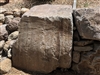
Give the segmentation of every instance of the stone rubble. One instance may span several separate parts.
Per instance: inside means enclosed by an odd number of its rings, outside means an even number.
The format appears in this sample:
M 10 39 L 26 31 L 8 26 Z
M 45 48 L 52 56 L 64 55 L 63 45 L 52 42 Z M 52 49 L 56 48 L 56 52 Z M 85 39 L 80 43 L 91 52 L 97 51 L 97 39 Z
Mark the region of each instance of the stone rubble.
M 82 8 L 74 10 L 73 15 L 74 23 L 75 21 L 73 28 L 73 45 L 72 55 L 71 63 L 70 61 L 72 67 L 68 67 L 71 69 L 81 74 L 86 75 L 100 75 L 100 9 L 99 7 L 97 8 Z M 5 73 L 9 72 L 12 66 L 12 62 L 10 61 L 15 61 L 16 62 L 14 59 L 12 60 L 12 48 L 14 43 L 15 50 L 17 48 L 15 43 L 19 40 L 18 38 L 18 34 L 24 35 L 22 34 L 20 33 L 25 33 L 25 31 L 23 31 L 19 32 L 18 28 L 19 26 L 20 19 L 27 22 L 23 23 L 27 27 L 28 24 L 25 24 L 29 21 L 25 19 L 21 19 L 23 14 L 27 11 L 29 11 L 29 9 L 25 8 L 20 9 L 22 10 L 16 9 L 15 9 L 12 11 L 7 11 L 6 9 L 2 8 L 0 8 L 0 73 L 1 75 Z M 53 62 L 54 64 L 54 61 L 52 60 L 53 61 L 47 60 L 51 57 L 49 56 L 53 56 L 55 55 L 49 53 L 53 53 L 50 51 L 54 48 L 51 47 L 49 51 L 47 49 L 46 51 L 48 54 L 44 56 L 48 56 L 47 58 L 43 58 L 43 60 Z M 36 34 L 31 37 L 27 38 L 23 37 L 21 38 L 21 42 L 25 42 L 23 45 L 25 44 L 29 45 L 31 44 L 25 43 L 27 42 L 22 40 L 27 40 L 28 42 L 30 38 L 33 40 L 37 34 Z M 22 47 L 22 50 L 25 46 L 26 48 L 25 53 L 27 52 L 28 46 L 27 48 L 26 45 Z M 42 43 L 40 44 L 44 45 L 40 48 L 42 49 L 46 48 L 43 46 L 46 44 Z M 38 24 L 36 28 L 34 25 L 33 29 L 35 29 L 39 28 Z M 52 42 L 50 39 L 54 37 L 52 36 L 49 40 L 45 41 L 47 42 L 49 41 Z M 29 54 L 35 54 L 36 52 L 35 53 L 30 51 Z M 62 58 L 60 61 L 64 61 L 65 59 L 65 55 L 63 60 Z M 41 59 L 43 55 L 37 55 L 41 57 L 39 60 Z M 42 64 L 38 63 L 39 66 L 40 68 Z M 39 20 L 40 23 L 44 23 L 45 25 L 45 22 L 42 22 Z M 53 19 L 54 18 L 50 18 L 51 22 Z M 48 27 L 46 30 L 49 32 Z M 28 62 L 27 60 L 23 61 L 24 62 Z M 47 65 L 51 67 L 50 64 L 47 64 Z M 42 35 L 42 33 L 46 34 L 47 33 L 41 32 Z M 52 59 L 56 60 L 57 59 L 53 58 Z M 42 15 L 40 14 L 41 15 L 37 16 L 39 17 Z M 27 35 L 31 35 L 32 34 L 27 34 Z M 35 62 L 36 65 L 38 62 L 37 60 L 37 63 Z M 37 29 L 37 31 L 35 30 L 37 32 L 39 33 Z M 37 40 L 39 41 L 41 38 Z M 49 49 L 48 45 L 47 48 L 48 49 Z M 36 48 L 36 49 L 37 50 L 39 47 Z M 39 14 L 40 13 L 37 13 L 35 14 Z M 24 55 L 20 54 L 23 55 L 19 57 L 21 57 Z M 46 17 L 45 21 L 47 19 Z M 21 27 L 23 28 L 24 27 L 20 26 Z M 55 30 L 51 31 L 54 32 L 54 31 Z M 57 52 L 54 53 L 57 54 Z M 28 57 L 26 58 L 31 58 L 29 57 Z M 32 65 L 34 63 L 33 61 Z M 49 20 L 48 22 L 50 23 Z M 29 28 L 31 29 L 30 26 Z M 33 56 L 31 57 L 34 58 Z M 39 58 L 37 57 L 36 57 L 35 58 Z M 57 17 L 56 19 L 58 19 Z M 57 25 L 59 25 L 58 23 Z M 30 31 L 28 32 L 30 33 Z M 49 36 L 49 34 L 47 35 Z M 63 43 L 62 45 L 64 45 Z M 17 54 L 16 52 L 15 54 Z M 28 56 L 27 54 L 26 56 Z M 31 62 L 30 60 L 29 62 Z M 24 65 L 26 65 L 25 63 Z M 51 69 L 50 67 L 49 69 Z M 51 28 L 52 30 L 52 27 Z M 48 68 L 47 69 L 48 71 Z
M 20 22 L 21 16 L 28 10 L 30 9 L 26 8 L 21 8 L 23 9 L 19 10 L 19 13 L 22 15 L 19 16 L 15 16 L 14 12 L 17 12 L 15 11 L 7 11 L 6 9 L 2 8 L 0 8 L 0 75 L 3 74 L 4 74 L 10 71 L 10 70 L 12 66 L 12 61 L 11 63 L 12 59 L 11 61 L 12 56 L 11 52 L 12 54 L 12 48 L 13 44 L 17 41 L 19 32 L 18 29 L 18 23 Z

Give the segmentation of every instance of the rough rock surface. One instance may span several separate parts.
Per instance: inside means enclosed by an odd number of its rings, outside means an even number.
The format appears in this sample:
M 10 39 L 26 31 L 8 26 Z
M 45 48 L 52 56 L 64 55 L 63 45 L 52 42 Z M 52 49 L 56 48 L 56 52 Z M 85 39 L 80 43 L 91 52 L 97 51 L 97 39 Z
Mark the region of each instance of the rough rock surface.
M 84 74 L 85 75 L 85 74 L 94 75 L 100 75 L 100 42 L 95 42 L 94 46 L 94 50 L 89 52 L 82 53 L 81 55 L 82 57 L 81 58 L 81 62 L 80 63 L 75 65 L 74 63 L 74 70 L 76 70 L 80 73 Z
M 11 68 L 12 64 L 11 65 L 11 60 L 7 58 L 2 58 L 2 60 L 0 60 L 0 74 L 3 74 L 9 72 Z
M 79 33 L 82 38 L 86 39 L 99 40 L 100 42 L 100 7 L 96 7 L 98 8 L 84 8 L 76 9 L 74 12 L 74 16 L 77 28 Z
M 6 27 L 7 31 L 10 33 L 18 30 L 18 24 L 20 20 L 20 18 L 18 17 L 14 18 L 13 20 L 9 21 L 9 23 Z
M 8 33 L 6 29 L 6 25 L 7 27 L 6 23 L 5 25 L 1 25 L 0 28 L 0 40 L 4 40 L 7 39 L 8 35 Z
M 27 12 L 24 14 L 19 25 L 20 25 L 19 30 L 19 36 L 18 40 L 14 45 L 12 50 L 12 54 L 13 66 L 18 67 L 18 68 L 30 71 L 37 71 L 39 72 L 48 73 L 54 70 L 58 67 L 65 68 L 70 68 L 71 66 L 71 60 L 72 42 L 73 31 L 72 16 L 72 8 L 71 6 L 63 5 L 39 5 L 41 6 L 36 6 L 32 8 Z

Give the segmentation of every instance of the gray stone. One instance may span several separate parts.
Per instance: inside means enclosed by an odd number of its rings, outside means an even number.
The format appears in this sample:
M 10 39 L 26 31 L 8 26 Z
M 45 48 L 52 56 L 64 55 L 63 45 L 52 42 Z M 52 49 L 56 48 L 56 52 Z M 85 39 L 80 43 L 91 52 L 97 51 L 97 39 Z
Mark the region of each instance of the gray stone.
M 0 61 L 0 74 L 4 74 L 10 71 L 11 69 L 12 64 L 10 59 L 6 58 L 2 58 Z
M 78 63 L 79 63 L 80 59 L 80 53 L 76 51 L 73 51 L 73 62 Z
M 6 16 L 5 17 L 5 23 L 8 24 L 13 20 L 14 16 L 12 15 L 8 15 Z
M 3 40 L 1 41 L 0 42 L 0 49 L 2 49 L 5 43 L 5 41 Z
M 77 28 L 80 35 L 83 39 L 89 39 L 96 40 L 100 40 L 100 7 L 96 7 L 98 8 L 83 8 L 77 9 L 74 11 L 74 15 L 75 19 L 74 19 L 76 23 Z
M 13 20 L 9 21 L 9 23 L 6 27 L 7 31 L 10 32 L 10 33 L 18 30 L 18 23 L 20 22 L 20 18 L 18 17 L 14 18 Z
M 90 46 L 86 46 L 82 47 L 78 46 L 74 46 L 74 51 L 80 51 L 78 52 L 85 51 L 89 51 L 93 50 L 93 48 L 91 44 Z
M 72 68 L 78 72 L 86 75 L 86 74 L 91 75 L 100 75 L 100 41 L 98 44 L 97 42 L 94 46 L 94 51 L 92 51 L 84 53 L 81 54 L 81 60 L 79 64 L 73 64 L 73 67 Z
M 93 41 L 89 40 L 83 40 L 79 41 L 74 41 L 74 45 L 79 46 L 85 46 L 93 43 Z
M 5 24 L 3 25 L 1 25 L 0 28 L 0 42 L 2 40 L 6 40 L 8 36 L 8 31 L 7 33 L 6 26 L 8 25 Z
M 73 32 L 72 15 L 72 7 L 67 5 L 38 5 L 40 6 L 35 6 L 29 10 L 29 11 L 24 14 L 19 24 L 19 35 L 18 40 L 14 45 L 12 49 L 12 54 L 13 66 L 18 67 L 18 68 L 30 71 L 36 71 L 45 73 L 49 73 L 56 69 L 57 67 L 66 68 L 70 68 L 71 66 L 72 56 L 71 58 L 72 42 Z
M 9 39 L 8 42 L 7 40 L 3 47 L 3 51 L 4 50 L 6 55 L 7 55 L 8 58 L 11 58 L 12 56 L 12 52 L 11 54 L 13 44 L 17 41 L 17 39 L 13 40 Z

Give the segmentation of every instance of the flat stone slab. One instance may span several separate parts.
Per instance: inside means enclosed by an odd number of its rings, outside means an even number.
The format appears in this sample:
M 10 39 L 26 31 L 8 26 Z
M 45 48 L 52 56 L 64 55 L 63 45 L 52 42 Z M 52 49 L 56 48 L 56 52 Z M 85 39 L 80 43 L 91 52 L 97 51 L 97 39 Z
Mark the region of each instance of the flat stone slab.
M 59 67 L 64 68 L 70 68 L 71 66 L 72 56 L 71 58 L 72 44 L 73 31 L 72 12 L 72 6 L 68 5 L 50 5 L 46 4 L 48 5 L 41 5 L 32 7 L 29 11 L 24 14 L 20 22 L 19 27 L 19 36 L 18 40 L 13 47 L 12 54 L 13 66 L 18 67 L 18 68 L 30 71 L 36 71 L 45 73 L 49 73 L 53 71 L 54 70 Z

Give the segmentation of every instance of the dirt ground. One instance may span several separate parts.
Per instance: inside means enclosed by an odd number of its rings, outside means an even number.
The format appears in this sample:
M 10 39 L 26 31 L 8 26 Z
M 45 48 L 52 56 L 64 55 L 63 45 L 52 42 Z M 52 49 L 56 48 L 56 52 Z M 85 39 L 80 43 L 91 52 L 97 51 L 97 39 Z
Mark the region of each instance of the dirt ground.
M 2 8 L 2 7 L 7 9 L 8 10 L 12 10 L 16 8 L 20 9 L 24 7 L 30 8 L 35 5 L 44 4 L 48 4 L 46 3 L 51 4 L 55 4 L 68 5 L 66 4 L 71 5 L 73 5 L 73 1 L 75 0 L 10 0 L 10 2 L 6 4 L 1 4 L 0 2 L 0 8 Z M 77 0 L 77 8 L 80 8 L 87 7 L 85 8 L 90 7 L 95 7 L 100 6 L 100 0 Z M 2 0 L 0 0 L 0 1 L 1 1 Z
M 28 73 L 17 69 L 13 67 L 12 68 L 7 74 L 2 74 L 5 75 L 80 75 L 78 74 L 73 71 L 61 71 L 60 69 L 53 72 L 49 74 L 45 74 L 35 73 L 36 72 L 32 73 Z

